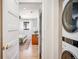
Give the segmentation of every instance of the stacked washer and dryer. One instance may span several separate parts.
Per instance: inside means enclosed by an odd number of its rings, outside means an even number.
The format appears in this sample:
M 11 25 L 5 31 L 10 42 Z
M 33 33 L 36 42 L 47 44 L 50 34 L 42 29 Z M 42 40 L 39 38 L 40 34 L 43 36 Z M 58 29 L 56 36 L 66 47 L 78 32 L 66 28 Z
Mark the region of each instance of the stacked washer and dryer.
M 60 58 L 65 59 L 78 59 L 78 0 L 64 0 L 63 4 L 63 8 L 62 19 L 62 57 Z

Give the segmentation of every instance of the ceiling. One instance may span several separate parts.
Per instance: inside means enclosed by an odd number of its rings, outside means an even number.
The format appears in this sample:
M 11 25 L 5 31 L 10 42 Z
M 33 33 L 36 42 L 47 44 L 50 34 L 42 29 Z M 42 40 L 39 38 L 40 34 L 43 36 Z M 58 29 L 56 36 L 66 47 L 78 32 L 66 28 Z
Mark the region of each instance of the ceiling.
M 41 7 L 41 3 L 20 3 L 19 6 L 20 11 L 29 10 L 39 10 Z
M 31 17 L 35 17 L 35 16 L 41 8 L 41 3 L 21 3 L 20 2 L 19 7 L 20 16 L 24 18 L 27 18 L 33 16 Z M 30 16 L 29 17 L 29 15 L 30 15 Z

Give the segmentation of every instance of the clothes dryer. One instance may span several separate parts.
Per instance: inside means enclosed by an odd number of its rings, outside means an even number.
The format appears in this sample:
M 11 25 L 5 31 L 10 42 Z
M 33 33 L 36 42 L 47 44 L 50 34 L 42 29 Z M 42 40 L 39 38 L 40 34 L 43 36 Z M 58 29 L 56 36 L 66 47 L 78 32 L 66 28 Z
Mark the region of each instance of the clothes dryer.
M 63 24 L 62 29 L 62 36 L 66 37 L 67 38 L 73 39 L 74 40 L 78 40 L 78 0 L 64 0 L 63 4 L 63 8 L 62 21 L 62 26 Z

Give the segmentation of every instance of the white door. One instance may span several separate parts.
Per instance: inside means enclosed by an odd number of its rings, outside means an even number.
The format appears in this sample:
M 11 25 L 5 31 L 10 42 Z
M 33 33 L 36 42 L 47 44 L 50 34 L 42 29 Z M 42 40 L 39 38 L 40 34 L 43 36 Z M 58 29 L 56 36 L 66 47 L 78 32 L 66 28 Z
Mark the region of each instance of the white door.
M 4 46 L 3 55 L 3 59 L 19 59 L 19 46 L 18 33 L 19 35 L 18 26 L 19 21 L 18 12 L 18 2 L 17 4 L 16 0 L 3 0 L 3 48 Z

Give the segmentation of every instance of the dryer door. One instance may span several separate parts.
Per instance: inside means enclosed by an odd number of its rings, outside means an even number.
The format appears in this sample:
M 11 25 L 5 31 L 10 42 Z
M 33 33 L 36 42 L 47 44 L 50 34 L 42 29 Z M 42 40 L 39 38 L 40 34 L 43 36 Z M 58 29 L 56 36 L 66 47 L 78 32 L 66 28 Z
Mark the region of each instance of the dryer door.
M 67 51 L 64 51 L 61 58 L 64 59 L 77 59 L 74 55 Z
M 74 32 L 77 32 L 78 28 L 77 24 L 78 18 L 78 2 L 74 2 L 71 0 L 70 0 L 65 7 L 63 13 L 62 18 L 62 22 L 64 29 L 68 32 L 72 32 L 70 33 Z

